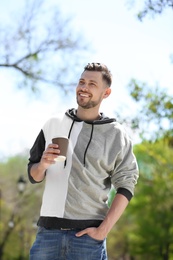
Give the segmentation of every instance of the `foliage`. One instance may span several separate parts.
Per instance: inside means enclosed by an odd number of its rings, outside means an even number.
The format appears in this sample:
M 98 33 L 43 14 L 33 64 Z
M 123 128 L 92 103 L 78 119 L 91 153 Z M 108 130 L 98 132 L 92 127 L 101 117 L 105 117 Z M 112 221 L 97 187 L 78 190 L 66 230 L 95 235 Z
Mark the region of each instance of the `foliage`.
M 163 13 L 163 12 L 166 8 L 170 8 L 173 9 L 173 0 L 145 0 L 144 5 L 142 9 L 137 15 L 138 19 L 141 21 L 148 15 L 152 17 L 156 16 L 154 15 L 159 15 Z M 131 3 L 133 2 L 131 1 L 127 1 Z M 134 0 L 133 3 L 135 2 Z
M 45 0 L 33 1 L 35 0 L 25 1 L 25 6 L 24 10 L 16 10 L 16 13 L 12 19 L 13 23 L 7 24 L 1 21 L 0 30 L 0 67 L 3 68 L 12 69 L 15 73 L 16 77 L 19 78 L 18 83 L 18 87 L 27 87 L 33 91 L 39 90 L 39 83 L 46 84 L 50 86 L 53 85 L 61 89 L 68 90 L 70 86 L 74 86 L 73 82 L 78 65 L 82 63 L 85 58 L 87 48 L 83 37 L 72 28 L 71 27 L 72 18 L 63 18 L 58 7 L 54 6 L 48 8 Z
M 27 180 L 27 176 L 26 169 L 27 159 L 25 155 L 17 155 L 17 156 L 10 158 L 5 162 L 0 162 L 0 190 L 1 194 L 0 199 L 0 234 L 1 232 L 0 241 L 0 259 L 4 260 L 23 259 L 28 259 L 29 249 L 34 239 L 36 230 L 35 229 L 36 222 L 38 218 L 41 201 L 41 197 L 43 185 L 29 185 Z M 17 181 L 21 175 L 26 181 L 26 185 L 25 189 L 23 193 L 19 193 L 17 186 Z
M 155 140 L 160 138 L 165 137 L 165 139 L 169 139 L 169 143 L 172 147 L 173 143 L 173 97 L 167 94 L 167 91 L 158 87 L 153 88 L 149 86 L 145 83 L 132 79 L 128 86 L 130 94 L 133 99 L 138 105 L 138 112 L 135 118 L 132 119 L 132 125 L 139 129 L 142 139 Z
M 131 244 L 131 249 L 133 253 L 141 255 L 146 258 L 153 259 L 171 259 L 173 256 L 173 226 L 172 222 L 173 206 L 172 198 L 173 194 L 172 185 L 173 187 L 173 164 L 172 160 L 173 156 L 173 149 L 168 146 L 163 139 L 156 142 L 145 142 L 137 146 L 135 150 L 139 165 L 141 176 L 138 189 L 138 198 L 134 200 L 130 208 L 134 212 L 136 212 L 135 220 L 136 224 L 135 237 Z
M 147 142 L 147 141 L 135 146 L 134 151 L 137 157 L 140 171 L 140 177 L 136 188 L 135 195 L 121 218 L 110 233 L 108 237 L 108 248 L 109 254 L 112 259 L 130 259 L 141 260 L 145 259 L 156 260 L 154 259 L 163 260 L 173 259 L 173 225 L 172 221 L 173 209 L 173 200 L 172 202 L 173 192 L 172 188 L 173 186 L 173 150 L 163 139 L 156 142 Z

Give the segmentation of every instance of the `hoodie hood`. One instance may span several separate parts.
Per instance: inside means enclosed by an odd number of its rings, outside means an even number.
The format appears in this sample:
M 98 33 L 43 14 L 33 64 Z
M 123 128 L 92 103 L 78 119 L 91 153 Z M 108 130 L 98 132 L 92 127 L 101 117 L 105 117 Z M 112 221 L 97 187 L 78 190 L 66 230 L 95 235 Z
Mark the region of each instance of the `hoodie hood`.
M 98 120 L 90 121 L 83 121 L 86 123 L 94 125 L 105 124 L 115 122 L 116 120 L 115 118 L 111 118 L 107 117 L 102 113 L 99 114 L 101 115 L 100 118 Z M 84 120 L 79 119 L 76 114 L 76 109 L 72 108 L 72 109 L 67 110 L 65 114 L 73 120 L 74 121 L 81 122 Z

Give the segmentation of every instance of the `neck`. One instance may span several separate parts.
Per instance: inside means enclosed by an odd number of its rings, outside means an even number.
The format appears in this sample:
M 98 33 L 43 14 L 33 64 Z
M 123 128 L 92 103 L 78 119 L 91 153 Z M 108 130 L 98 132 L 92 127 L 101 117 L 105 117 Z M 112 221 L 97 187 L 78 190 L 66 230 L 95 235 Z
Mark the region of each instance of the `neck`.
M 78 107 L 76 115 L 77 115 L 77 117 L 84 121 L 90 121 L 99 120 L 100 116 L 100 114 L 98 110 L 94 111 L 92 107 L 92 109 L 85 109 Z

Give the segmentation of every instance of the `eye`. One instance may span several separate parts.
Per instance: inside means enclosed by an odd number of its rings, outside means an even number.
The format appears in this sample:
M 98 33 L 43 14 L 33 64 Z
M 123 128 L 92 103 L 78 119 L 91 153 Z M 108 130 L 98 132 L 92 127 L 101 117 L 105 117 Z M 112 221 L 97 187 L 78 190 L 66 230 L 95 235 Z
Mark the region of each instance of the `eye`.
M 81 79 L 79 82 L 79 85 L 83 85 L 84 83 L 83 79 L 82 81 Z
M 95 87 L 96 85 L 96 84 L 92 82 L 89 84 L 91 87 Z

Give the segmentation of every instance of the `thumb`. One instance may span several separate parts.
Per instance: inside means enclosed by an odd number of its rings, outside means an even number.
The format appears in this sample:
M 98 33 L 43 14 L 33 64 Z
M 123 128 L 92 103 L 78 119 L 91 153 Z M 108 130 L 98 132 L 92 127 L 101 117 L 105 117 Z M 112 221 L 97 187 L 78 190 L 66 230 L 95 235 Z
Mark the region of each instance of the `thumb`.
M 75 234 L 77 236 L 75 237 L 80 237 L 84 235 L 85 234 L 87 234 L 87 230 L 85 229 L 81 231 L 80 231 Z

